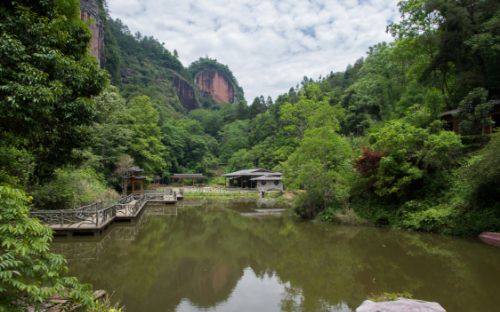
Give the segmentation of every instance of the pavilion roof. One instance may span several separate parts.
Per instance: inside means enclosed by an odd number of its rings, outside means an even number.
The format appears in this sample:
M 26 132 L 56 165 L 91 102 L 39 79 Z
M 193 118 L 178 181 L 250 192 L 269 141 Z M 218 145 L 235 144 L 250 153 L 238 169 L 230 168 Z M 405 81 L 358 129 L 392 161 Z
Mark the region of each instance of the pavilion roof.
M 131 167 L 126 171 L 131 172 L 143 172 L 144 170 L 137 166 L 133 166 Z
M 260 168 L 255 168 L 251 169 L 246 169 L 224 174 L 225 177 L 231 177 L 248 176 L 252 177 L 267 176 L 280 176 L 283 174 L 282 173 Z

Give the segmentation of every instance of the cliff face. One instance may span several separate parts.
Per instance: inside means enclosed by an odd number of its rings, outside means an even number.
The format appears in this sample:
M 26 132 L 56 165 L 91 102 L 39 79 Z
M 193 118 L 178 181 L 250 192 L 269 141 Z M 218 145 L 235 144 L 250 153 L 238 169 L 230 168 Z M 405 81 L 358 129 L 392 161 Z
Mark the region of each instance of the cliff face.
M 210 96 L 214 100 L 219 103 L 233 103 L 235 100 L 234 90 L 232 85 L 230 81 L 223 75 L 216 70 L 212 69 L 208 69 L 198 72 L 195 76 L 195 81 L 198 88 L 201 94 L 205 96 Z
M 103 22 L 100 17 L 99 12 L 99 8 L 98 4 L 96 0 L 80 0 L 80 18 L 84 21 L 89 21 L 89 27 L 92 34 L 90 45 L 90 51 L 92 55 L 96 58 L 101 68 L 104 63 L 104 33 Z
M 199 105 L 195 95 L 195 92 L 193 88 L 188 82 L 176 75 L 174 75 L 172 80 L 178 96 L 180 101 L 187 110 L 191 110 L 199 107 Z

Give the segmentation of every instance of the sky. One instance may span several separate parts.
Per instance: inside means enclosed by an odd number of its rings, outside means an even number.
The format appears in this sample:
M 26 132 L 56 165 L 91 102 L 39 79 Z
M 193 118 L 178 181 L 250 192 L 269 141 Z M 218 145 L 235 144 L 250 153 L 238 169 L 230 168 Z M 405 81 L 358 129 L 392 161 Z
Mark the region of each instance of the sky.
M 227 64 L 244 90 L 247 101 L 251 102 L 253 98 L 260 95 L 275 97 L 301 82 L 304 76 L 316 79 L 331 72 L 343 71 L 346 67 L 365 55 L 369 47 L 379 42 L 392 40 L 391 36 L 385 32 L 387 24 L 399 18 L 397 7 L 398 0 L 287 0 L 267 1 L 251 0 L 107 0 L 111 17 L 121 19 L 132 31 L 157 38 L 169 50 L 177 50 L 181 61 L 186 67 L 200 57 L 216 58 L 220 63 Z

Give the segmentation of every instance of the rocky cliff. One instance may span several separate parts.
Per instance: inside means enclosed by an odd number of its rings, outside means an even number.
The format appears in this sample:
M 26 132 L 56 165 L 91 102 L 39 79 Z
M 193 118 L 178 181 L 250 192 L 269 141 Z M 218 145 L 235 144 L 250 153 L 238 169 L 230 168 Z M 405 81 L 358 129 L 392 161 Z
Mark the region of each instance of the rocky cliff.
M 203 70 L 197 73 L 195 77 L 196 85 L 202 95 L 211 97 L 215 101 L 219 103 L 233 103 L 235 100 L 234 89 L 231 82 L 221 73 L 214 69 L 209 69 L 207 70 Z
M 80 18 L 84 21 L 89 22 L 89 27 L 92 34 L 90 45 L 90 51 L 93 56 L 95 56 L 100 66 L 103 65 L 105 60 L 104 55 L 104 33 L 103 22 L 100 16 L 99 11 L 99 5 L 96 0 L 80 0 Z
M 200 107 L 196 97 L 195 91 L 189 82 L 188 82 L 179 76 L 174 74 L 172 80 L 177 93 L 179 99 L 182 104 L 187 110 L 191 110 Z
M 233 103 L 244 99 L 243 91 L 228 66 L 217 62 L 215 59 L 201 58 L 193 63 L 187 68 L 181 63 L 176 54 L 168 50 L 157 40 L 152 37 L 137 37 L 132 35 L 128 27 L 119 20 L 113 20 L 105 10 L 105 0 L 80 0 L 80 16 L 82 20 L 87 21 L 92 35 L 90 46 L 90 53 L 95 56 L 101 67 L 105 68 L 110 74 L 112 83 L 121 89 L 126 98 L 138 94 L 147 95 L 158 102 L 177 111 L 186 112 L 202 106 L 211 107 L 220 103 Z
M 227 65 L 219 63 L 216 59 L 212 59 L 205 57 L 193 62 L 188 68 L 189 73 L 192 75 L 200 96 L 200 101 L 205 102 L 203 98 L 207 99 L 215 104 L 226 103 L 235 103 L 241 100 L 244 100 L 244 95 L 243 90 L 238 83 L 232 72 Z

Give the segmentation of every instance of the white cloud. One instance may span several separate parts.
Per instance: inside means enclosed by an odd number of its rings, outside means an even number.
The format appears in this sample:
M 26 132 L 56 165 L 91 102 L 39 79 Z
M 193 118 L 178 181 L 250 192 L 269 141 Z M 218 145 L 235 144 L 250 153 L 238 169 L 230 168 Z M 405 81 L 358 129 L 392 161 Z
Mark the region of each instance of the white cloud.
M 179 1 L 165 0 L 107 0 L 112 18 L 119 18 L 134 32 L 138 31 L 145 35 L 151 35 L 162 41 L 169 50 L 177 50 L 185 67 L 202 56 L 208 56 L 228 65 L 244 89 L 248 101 L 261 94 L 270 95 L 274 98 L 302 80 L 303 76 L 315 78 L 326 75 L 331 71 L 339 71 L 365 54 L 368 47 L 382 41 L 388 41 L 392 39 L 385 31 L 388 21 L 398 19 L 397 0 L 277 0 L 273 1 L 237 0 L 206 0 L 202 1 L 188 0 Z

